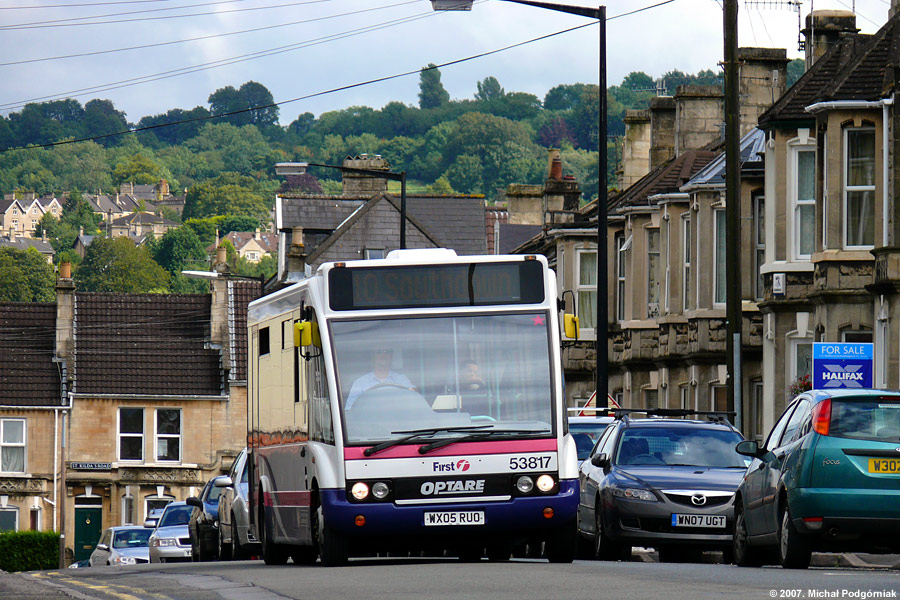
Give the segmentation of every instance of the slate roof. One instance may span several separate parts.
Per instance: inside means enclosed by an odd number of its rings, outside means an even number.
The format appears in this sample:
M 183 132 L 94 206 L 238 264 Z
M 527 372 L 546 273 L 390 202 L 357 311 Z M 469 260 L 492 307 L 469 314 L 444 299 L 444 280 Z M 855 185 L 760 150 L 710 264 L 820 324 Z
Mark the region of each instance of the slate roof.
M 666 162 L 650 172 L 621 193 L 610 199 L 611 211 L 633 206 L 651 206 L 655 204 L 650 198 L 659 194 L 676 193 L 698 172 L 715 158 L 717 153 L 709 150 L 687 150 L 677 157 Z
M 487 250 L 484 209 L 484 199 L 480 196 L 458 195 L 418 195 L 407 195 L 407 216 L 418 221 L 423 231 L 444 247 L 452 248 L 459 254 L 484 254 Z M 280 227 L 285 230 L 299 225 L 304 228 L 304 240 L 307 252 L 311 253 L 350 216 L 375 195 L 332 196 L 284 193 L 282 197 L 282 219 Z M 395 205 L 399 205 L 399 195 L 385 194 Z
M 0 236 L 0 247 L 11 247 L 21 250 L 25 250 L 30 247 L 34 248 L 40 253 L 51 256 L 56 253 L 50 243 L 41 239 L 16 236 L 15 241 L 10 241 L 9 237 L 5 236 Z
M 770 128 L 780 121 L 813 121 L 815 117 L 804 109 L 813 103 L 828 99 L 828 90 L 836 82 L 847 78 L 841 76 L 856 54 L 875 36 L 858 34 L 845 36 L 839 39 L 831 49 L 817 60 L 790 89 L 759 117 L 758 126 L 764 130 Z M 853 82 L 860 83 L 865 79 L 854 78 Z M 842 94 L 846 94 L 851 90 L 848 86 Z M 876 95 L 873 99 L 877 99 L 881 95 Z M 880 93 L 881 80 L 878 84 Z
M 763 164 L 761 154 L 765 149 L 765 132 L 758 128 L 754 128 L 741 139 L 740 146 L 740 156 L 741 170 L 743 174 L 752 169 L 761 169 Z M 725 153 L 722 152 L 689 180 L 687 184 L 681 188 L 681 191 L 688 191 L 695 186 L 725 186 Z
M 256 232 L 230 232 L 220 240 L 220 243 L 226 240 L 230 241 L 236 250 L 240 251 L 246 244 L 255 239 Z M 277 234 L 269 232 L 260 232 L 260 238 L 255 241 L 266 251 L 273 254 L 277 254 L 278 246 L 278 238 Z M 207 252 L 214 252 L 216 248 L 214 244 L 207 247 Z
M 542 227 L 538 225 L 512 224 L 501 223 L 499 226 L 499 241 L 498 254 L 509 254 L 542 232 Z
M 17 202 L 14 198 L 5 198 L 0 200 L 0 213 L 5 213 L 11 206 L 13 204 Z
M 63 404 L 59 365 L 52 361 L 55 351 L 56 307 L 55 303 L 0 303 L 0 406 L 31 407 L 59 406 Z
M 122 226 L 136 224 L 147 225 L 158 224 L 162 224 L 170 226 L 175 226 L 180 225 L 173 221 L 149 212 L 142 212 L 135 213 L 122 216 L 113 220 L 111 224 L 114 226 Z
M 71 367 L 75 393 L 98 395 L 219 395 L 224 393 L 220 349 L 209 348 L 211 295 L 176 295 L 97 293 L 77 293 L 75 300 L 76 321 L 75 336 L 75 364 Z

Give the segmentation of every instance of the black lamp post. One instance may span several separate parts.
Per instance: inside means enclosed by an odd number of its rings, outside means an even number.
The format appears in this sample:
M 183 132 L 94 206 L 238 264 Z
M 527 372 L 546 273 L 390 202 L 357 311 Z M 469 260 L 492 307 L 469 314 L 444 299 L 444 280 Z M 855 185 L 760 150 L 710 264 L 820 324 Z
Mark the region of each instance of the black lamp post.
M 373 176 L 392 181 L 399 181 L 401 185 L 400 212 L 400 249 L 406 249 L 406 173 L 375 169 L 367 169 L 334 165 L 302 162 L 298 163 L 276 163 L 276 171 L 277 175 L 300 175 L 305 173 L 309 166 L 335 169 L 347 172 Z
M 607 136 L 606 59 L 606 6 L 600 6 L 596 8 L 566 5 L 532 0 L 504 0 L 504 1 L 527 5 L 597 19 L 599 23 L 599 86 L 598 159 L 597 238 L 597 310 L 595 327 L 596 345 L 596 390 L 598 403 L 607 397 L 608 391 L 608 293 L 607 264 L 608 257 L 607 238 L 607 166 L 606 143 Z M 470 10 L 474 0 L 431 0 L 434 10 Z

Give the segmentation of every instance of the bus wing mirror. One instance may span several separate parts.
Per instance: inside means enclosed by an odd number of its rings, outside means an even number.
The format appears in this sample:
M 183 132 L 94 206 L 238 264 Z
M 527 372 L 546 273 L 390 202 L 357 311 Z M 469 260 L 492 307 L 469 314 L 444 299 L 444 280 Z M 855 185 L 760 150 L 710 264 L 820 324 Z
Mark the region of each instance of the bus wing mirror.
M 578 339 L 579 321 L 577 316 L 570 314 L 564 314 L 564 329 L 566 337 L 573 339 Z

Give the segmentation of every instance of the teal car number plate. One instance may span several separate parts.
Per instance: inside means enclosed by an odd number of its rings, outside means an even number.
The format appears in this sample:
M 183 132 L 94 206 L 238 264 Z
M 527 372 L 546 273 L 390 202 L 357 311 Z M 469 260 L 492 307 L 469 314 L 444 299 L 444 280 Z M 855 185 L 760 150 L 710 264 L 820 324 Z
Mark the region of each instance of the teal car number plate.
M 723 515 L 702 515 L 680 514 L 671 514 L 671 526 L 676 527 L 716 528 L 726 528 L 726 517 Z

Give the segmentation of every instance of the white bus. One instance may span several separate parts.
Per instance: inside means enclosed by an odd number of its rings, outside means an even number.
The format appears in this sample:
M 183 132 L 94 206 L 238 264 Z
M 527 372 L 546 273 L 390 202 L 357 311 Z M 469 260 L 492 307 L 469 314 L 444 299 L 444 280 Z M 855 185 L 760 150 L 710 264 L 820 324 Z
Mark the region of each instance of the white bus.
M 395 250 L 384 259 L 322 264 L 312 276 L 250 304 L 248 321 L 250 351 L 249 382 L 250 520 L 267 564 L 300 563 L 344 564 L 348 557 L 384 552 L 449 552 L 463 559 L 506 558 L 517 544 L 543 545 L 548 560 L 571 563 L 575 555 L 578 490 L 576 448 L 568 431 L 564 406 L 556 281 L 543 256 L 458 256 L 451 249 Z

